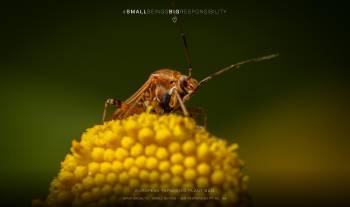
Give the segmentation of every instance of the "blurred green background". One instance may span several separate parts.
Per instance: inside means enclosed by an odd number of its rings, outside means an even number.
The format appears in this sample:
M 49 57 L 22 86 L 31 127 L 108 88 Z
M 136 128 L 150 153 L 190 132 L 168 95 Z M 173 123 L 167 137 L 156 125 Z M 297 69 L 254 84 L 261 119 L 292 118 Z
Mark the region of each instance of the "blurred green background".
M 249 187 L 254 202 L 257 206 L 277 204 L 307 205 L 346 202 L 350 191 L 349 142 L 349 86 L 348 47 L 349 31 L 345 4 L 322 1 L 315 3 L 303 1 L 229 1 L 217 0 L 208 2 L 176 1 L 179 8 L 222 8 L 228 10 L 227 14 L 214 16 L 194 15 L 182 16 L 183 27 L 188 39 L 195 77 L 201 79 L 208 74 L 228 65 L 249 58 L 280 52 L 280 57 L 271 61 L 247 65 L 238 72 L 231 72 L 211 81 L 189 102 L 189 106 L 201 106 L 208 111 L 210 132 L 240 144 L 240 154 L 246 163 L 244 172 L 250 176 Z M 3 201 L 24 206 L 29 205 L 31 199 L 47 195 L 49 183 L 57 173 L 62 160 L 69 151 L 71 140 L 79 138 L 81 133 L 87 128 L 100 123 L 104 100 L 109 97 L 125 99 L 138 89 L 154 70 L 165 67 L 187 72 L 182 43 L 177 29 L 168 15 L 130 16 L 122 15 L 122 9 L 133 8 L 169 8 L 170 1 L 159 1 L 112 3 L 106 2 L 22 1 L 1 6 L 0 50 L 1 134 L 1 193 Z

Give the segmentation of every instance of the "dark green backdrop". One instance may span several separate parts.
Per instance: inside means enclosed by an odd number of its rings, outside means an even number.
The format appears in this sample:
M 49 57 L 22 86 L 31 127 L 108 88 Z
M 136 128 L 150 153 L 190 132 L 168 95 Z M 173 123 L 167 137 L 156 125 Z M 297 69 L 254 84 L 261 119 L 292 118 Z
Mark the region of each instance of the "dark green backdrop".
M 218 16 L 188 15 L 182 17 L 183 28 L 187 34 L 193 65 L 193 75 L 199 79 L 227 65 L 249 58 L 279 52 L 281 57 L 272 61 L 248 65 L 238 72 L 229 73 L 210 82 L 188 103 L 192 106 L 200 106 L 206 109 L 209 115 L 209 130 L 214 134 L 240 144 L 240 154 L 246 164 L 244 171 L 250 176 L 249 187 L 254 201 L 257 205 L 270 204 L 309 204 L 345 201 L 350 190 L 348 158 L 349 154 L 349 99 L 348 34 L 346 4 L 319 1 L 315 3 L 300 1 L 216 1 L 198 3 L 185 1 L 176 1 L 179 8 L 222 8 L 228 10 L 227 14 Z M 49 183 L 58 171 L 60 162 L 69 151 L 71 140 L 79 137 L 83 130 L 100 122 L 104 100 L 108 97 L 126 99 L 146 80 L 152 71 L 166 66 L 186 73 L 186 65 L 181 41 L 176 27 L 167 15 L 129 16 L 121 14 L 123 8 L 169 8 L 170 2 L 143 1 L 128 3 L 87 2 L 27 2 L 23 1 L 1 6 L 0 48 L 0 64 L 1 162 L 0 166 L 1 190 L 4 202 L 13 202 L 28 206 L 32 198 L 43 197 L 47 194 Z

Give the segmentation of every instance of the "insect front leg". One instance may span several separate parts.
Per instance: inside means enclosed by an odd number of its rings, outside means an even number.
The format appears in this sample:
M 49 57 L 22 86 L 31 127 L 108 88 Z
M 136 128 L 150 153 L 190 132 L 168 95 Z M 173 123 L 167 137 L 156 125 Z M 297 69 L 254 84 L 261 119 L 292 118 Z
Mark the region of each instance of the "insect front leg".
M 176 88 L 174 91 L 175 97 L 176 95 L 177 100 L 179 103 L 184 115 L 187 116 L 189 116 L 189 113 L 181 97 L 177 91 L 176 92 Z
M 177 104 L 180 104 L 180 106 L 185 116 L 189 116 L 188 110 L 186 108 L 183 102 L 181 97 L 178 93 L 176 89 L 176 87 L 172 87 L 170 90 L 166 90 L 166 88 L 161 85 L 158 85 L 155 91 L 156 96 L 159 102 L 158 104 L 163 111 L 164 112 L 170 112 L 177 108 Z
M 116 99 L 110 98 L 106 99 L 106 100 L 104 104 L 104 108 L 102 120 L 104 122 L 106 119 L 107 110 L 110 105 L 114 105 L 116 108 L 120 108 L 122 104 L 122 101 Z
M 177 93 L 176 87 L 174 87 L 169 90 L 169 94 L 171 95 L 171 99 L 173 100 L 173 104 L 169 103 L 169 105 L 177 106 L 176 105 L 178 104 L 176 103 L 177 101 L 180 106 L 182 111 L 185 116 L 189 116 L 188 110 L 187 109 L 185 105 L 183 100 L 178 92 Z M 175 96 L 172 96 L 173 95 Z

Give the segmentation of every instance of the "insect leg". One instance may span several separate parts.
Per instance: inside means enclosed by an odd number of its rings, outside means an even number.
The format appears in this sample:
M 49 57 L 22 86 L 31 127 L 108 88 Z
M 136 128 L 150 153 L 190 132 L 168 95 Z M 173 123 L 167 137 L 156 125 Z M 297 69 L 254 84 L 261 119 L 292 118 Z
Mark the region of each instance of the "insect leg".
M 174 92 L 176 96 L 182 110 L 184 115 L 187 116 L 189 116 L 189 113 L 185 105 L 184 104 L 184 103 L 181 97 L 175 89 Z
M 120 108 L 120 107 L 122 104 L 123 103 L 119 100 L 111 98 L 110 98 L 106 99 L 106 100 L 104 104 L 104 108 L 102 121 L 104 122 L 106 120 L 106 116 L 107 110 L 110 105 L 114 105 L 116 108 Z

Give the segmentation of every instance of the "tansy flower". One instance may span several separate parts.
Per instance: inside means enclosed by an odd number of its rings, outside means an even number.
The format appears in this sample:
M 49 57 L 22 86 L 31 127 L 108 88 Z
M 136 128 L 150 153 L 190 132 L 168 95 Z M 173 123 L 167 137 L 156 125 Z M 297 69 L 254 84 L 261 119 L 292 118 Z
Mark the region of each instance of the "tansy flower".
M 122 206 L 126 205 L 191 206 L 239 206 L 245 199 L 246 192 L 245 177 L 241 172 L 242 163 L 236 154 L 237 144 L 228 144 L 225 140 L 217 138 L 210 134 L 203 127 L 198 127 L 193 119 L 173 114 L 160 115 L 145 113 L 132 116 L 124 120 L 113 120 L 86 130 L 81 137 L 80 141 L 73 141 L 71 151 L 61 163 L 61 168 L 59 174 L 51 183 L 49 194 L 45 201 L 33 200 L 33 206 Z

